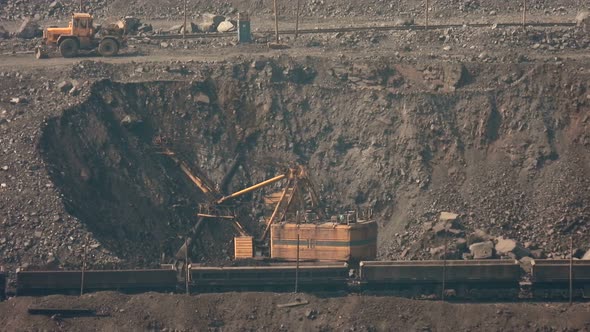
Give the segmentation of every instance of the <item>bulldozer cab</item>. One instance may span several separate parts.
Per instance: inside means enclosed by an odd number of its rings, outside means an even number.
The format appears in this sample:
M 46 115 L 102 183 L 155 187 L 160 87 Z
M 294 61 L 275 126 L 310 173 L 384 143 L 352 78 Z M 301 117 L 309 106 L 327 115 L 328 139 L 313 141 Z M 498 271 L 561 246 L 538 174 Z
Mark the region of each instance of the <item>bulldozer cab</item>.
M 93 36 L 94 31 L 93 26 L 93 20 L 91 15 L 86 13 L 74 13 L 72 19 L 71 25 L 72 27 L 72 35 L 80 37 L 89 37 Z

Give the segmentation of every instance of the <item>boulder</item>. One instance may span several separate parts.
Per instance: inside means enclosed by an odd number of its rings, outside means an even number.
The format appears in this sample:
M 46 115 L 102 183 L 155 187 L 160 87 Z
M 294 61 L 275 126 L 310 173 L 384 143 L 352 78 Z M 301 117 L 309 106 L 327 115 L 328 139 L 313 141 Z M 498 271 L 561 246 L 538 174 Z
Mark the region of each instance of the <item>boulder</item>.
M 414 18 L 412 17 L 396 17 L 393 22 L 394 26 L 409 26 L 414 25 Z
M 590 250 L 588 250 L 584 255 L 582 258 L 582 260 L 590 260 Z
M 542 249 L 533 249 L 535 250 L 531 250 L 531 256 L 535 259 L 542 259 L 547 257 Z
M 26 98 L 20 97 L 15 97 L 10 99 L 10 103 L 15 105 L 20 104 L 26 103 L 27 102 Z
M 67 81 L 63 81 L 57 86 L 60 91 L 64 93 L 68 92 L 69 91 L 73 88 L 73 84 L 71 82 Z
M 514 240 L 510 239 L 505 239 L 501 237 L 497 238 L 497 243 L 495 247 L 496 252 L 500 255 L 509 255 L 510 253 L 514 254 L 517 259 L 524 257 L 530 256 L 531 254 L 530 250 L 527 249 L 520 245 Z
M 576 25 L 584 31 L 586 32 L 590 32 L 590 11 L 581 11 L 576 17 Z
M 203 93 L 199 93 L 194 97 L 195 102 L 203 104 L 210 104 L 210 97 Z
M 10 35 L 8 31 L 2 26 L 0 24 L 0 39 L 8 39 Z
M 180 33 L 182 28 L 183 28 L 183 25 L 175 25 L 171 27 L 167 30 L 170 33 L 177 34 L 175 33 Z
M 190 22 L 191 23 L 187 23 L 187 28 L 186 33 L 196 33 L 200 32 L 198 25 L 194 23 Z M 184 32 L 184 25 L 181 29 L 181 33 Z
M 463 251 L 467 249 L 467 240 L 463 238 L 459 238 L 455 240 L 455 247 L 459 250 Z
M 215 26 L 210 22 L 199 22 L 201 23 L 197 23 L 198 29 L 203 32 L 215 32 L 216 30 L 216 26 Z
M 469 260 L 473 259 L 473 255 L 470 253 L 463 253 L 462 255 L 462 259 L 465 260 Z
M 26 18 L 23 22 L 19 28 L 16 33 L 16 37 L 18 38 L 29 39 L 42 36 L 42 30 L 38 24 L 38 23 L 34 21 L 30 18 Z
M 494 245 L 491 241 L 487 241 L 485 242 L 481 242 L 472 244 L 469 248 L 471 254 L 473 255 L 474 259 L 483 259 L 492 258 L 493 256 Z
M 203 22 L 208 21 L 208 22 L 212 22 L 215 26 L 217 26 L 222 22 L 226 20 L 226 19 L 224 16 L 215 14 L 207 13 L 206 13 L 202 15 Z
M 446 89 L 455 89 L 460 87 L 464 85 L 468 80 L 469 75 L 465 66 L 461 63 L 446 63 L 443 65 L 444 81 Z
M 225 17 L 218 15 L 206 13 L 202 15 L 202 21 L 197 24 L 200 31 L 205 32 L 213 32 L 217 31 L 217 28 L 220 23 L 225 21 Z
M 151 24 L 147 24 L 143 23 L 137 30 L 141 33 L 145 33 L 152 32 L 153 30 L 153 26 Z
M 446 221 L 455 220 L 457 219 L 459 215 L 455 213 L 447 212 L 441 212 L 439 218 L 439 220 Z
M 445 222 L 441 221 L 437 223 L 432 227 L 432 231 L 436 234 L 439 234 L 444 232 L 450 228 L 450 225 Z
M 236 26 L 231 22 L 229 21 L 222 21 L 217 27 L 217 31 L 222 33 L 227 32 L 235 31 L 236 30 Z
M 451 228 L 447 230 L 449 234 L 451 234 L 455 236 L 460 236 L 464 234 L 464 231 L 459 229 Z
M 444 246 L 440 246 L 435 248 L 430 248 L 429 253 L 433 256 L 441 256 L 445 249 L 445 247 Z
M 476 229 L 474 232 L 468 235 L 467 240 L 469 244 L 473 244 L 475 243 L 487 241 L 493 238 L 484 231 L 480 229 Z

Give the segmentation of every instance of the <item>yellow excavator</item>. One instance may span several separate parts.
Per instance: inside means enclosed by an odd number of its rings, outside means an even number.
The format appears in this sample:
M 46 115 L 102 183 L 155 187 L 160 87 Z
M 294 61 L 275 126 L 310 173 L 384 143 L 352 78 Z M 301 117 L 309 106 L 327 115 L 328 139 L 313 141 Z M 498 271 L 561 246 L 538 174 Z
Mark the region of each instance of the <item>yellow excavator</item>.
M 123 37 L 125 30 L 125 22 L 122 20 L 116 23 L 97 29 L 93 24 L 93 17 L 87 13 L 74 13 L 69 23 L 68 27 L 51 27 L 44 29 L 42 45 L 35 48 L 35 55 L 37 59 L 47 58 L 50 50 L 57 48 L 64 58 L 70 58 L 78 56 L 80 50 L 92 50 L 96 49 L 101 56 L 109 57 L 117 55 L 120 49 L 126 46 L 125 38 Z
M 235 258 L 242 258 L 253 257 L 254 241 L 259 244 L 264 244 L 267 239 L 271 225 L 276 222 L 284 220 L 290 211 L 290 217 L 294 217 L 298 213 L 293 211 L 298 210 L 303 214 L 308 207 L 320 218 L 324 219 L 324 213 L 319 207 L 319 199 L 315 189 L 304 167 L 300 165 L 289 169 L 284 173 L 226 196 L 222 195 L 202 171 L 190 167 L 183 161 L 178 158 L 174 152 L 167 148 L 161 153 L 172 159 L 180 168 L 183 172 L 200 190 L 207 197 L 208 203 L 200 206 L 197 222 L 191 231 L 188 239 L 176 255 L 180 260 L 186 253 L 186 245 L 190 245 L 190 240 L 197 232 L 205 219 L 220 219 L 232 221 L 235 228 L 241 236 L 234 238 L 236 247 Z M 265 228 L 260 237 L 255 241 L 253 237 L 249 235 L 227 206 L 227 202 L 233 199 L 283 180 L 287 180 L 283 190 L 265 197 L 265 203 L 273 207 L 271 216 L 265 220 Z M 251 248 L 245 252 L 237 250 L 241 243 L 246 243 L 245 248 Z M 306 198 L 310 199 L 310 207 L 305 204 Z
M 320 206 L 320 202 L 314 185 L 303 166 L 299 165 L 287 169 L 284 173 L 224 197 L 201 170 L 193 171 L 169 149 L 165 149 L 163 153 L 173 159 L 185 174 L 207 197 L 208 203 L 201 207 L 198 215 L 198 221 L 189 234 L 186 241 L 176 255 L 177 260 L 187 260 L 190 243 L 205 219 L 219 219 L 231 221 L 240 235 L 234 238 L 234 259 L 251 259 L 257 257 L 291 261 L 302 259 L 317 261 L 349 261 L 375 258 L 377 243 L 377 224 L 372 218 L 372 212 L 362 217 L 358 212 L 350 211 L 344 215 L 334 216 L 328 219 Z M 284 181 L 283 189 L 264 198 L 267 212 L 264 219 L 264 229 L 257 239 L 247 233 L 232 211 L 231 200 L 280 181 Z

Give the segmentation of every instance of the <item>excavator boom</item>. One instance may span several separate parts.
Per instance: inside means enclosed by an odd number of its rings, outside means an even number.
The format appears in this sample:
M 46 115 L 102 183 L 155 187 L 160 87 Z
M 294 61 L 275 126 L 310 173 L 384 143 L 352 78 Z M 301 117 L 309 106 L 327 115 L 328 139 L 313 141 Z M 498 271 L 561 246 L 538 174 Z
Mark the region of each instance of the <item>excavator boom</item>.
M 283 174 L 262 182 L 250 187 L 244 189 L 227 196 L 223 197 L 216 202 L 217 204 L 221 204 L 229 199 L 237 197 L 248 193 L 276 182 L 286 178 L 288 176 Z

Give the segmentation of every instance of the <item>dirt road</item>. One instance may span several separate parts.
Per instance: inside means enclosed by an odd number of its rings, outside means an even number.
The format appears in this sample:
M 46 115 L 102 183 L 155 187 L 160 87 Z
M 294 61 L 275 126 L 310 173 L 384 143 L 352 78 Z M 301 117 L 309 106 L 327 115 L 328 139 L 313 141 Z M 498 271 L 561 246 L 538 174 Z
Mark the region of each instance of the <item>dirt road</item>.
M 590 327 L 590 304 L 581 303 L 571 306 L 560 303 L 536 303 L 514 304 L 510 303 L 460 304 L 410 300 L 391 297 L 327 294 L 321 295 L 295 294 L 250 293 L 205 294 L 192 296 L 151 293 L 130 296 L 117 293 L 103 292 L 80 297 L 54 296 L 42 298 L 15 298 L 0 304 L 0 325 L 7 331 L 53 330 L 83 331 L 137 331 L 141 330 L 166 331 L 393 331 L 588 331 Z M 27 308 L 72 308 L 96 310 L 100 317 L 53 318 L 27 315 Z M 277 308 L 278 304 L 292 303 L 298 299 L 309 304 L 287 308 Z

